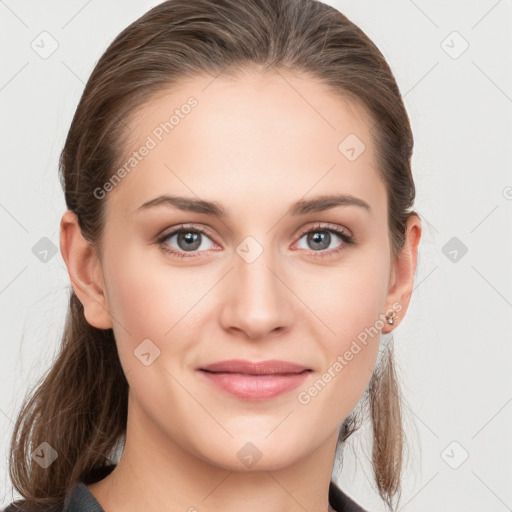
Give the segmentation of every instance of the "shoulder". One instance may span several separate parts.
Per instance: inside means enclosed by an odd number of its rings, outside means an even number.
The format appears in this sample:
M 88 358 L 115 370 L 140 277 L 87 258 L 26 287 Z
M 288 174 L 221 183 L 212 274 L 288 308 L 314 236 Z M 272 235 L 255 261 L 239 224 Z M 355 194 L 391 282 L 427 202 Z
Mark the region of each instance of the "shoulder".
M 14 502 L 13 502 L 4 509 L 2 509 L 2 512 L 19 512 L 20 510 L 21 509 L 17 506 L 24 501 L 20 500 L 19 500 Z
M 25 499 L 20 499 L 13 502 L 0 512 L 103 512 L 101 508 L 82 481 L 71 489 L 64 501 L 51 507 L 40 504 L 36 506 L 32 504 L 30 507 Z
M 64 506 L 50 510 L 41 508 L 40 510 L 31 510 L 31 512 L 103 512 L 103 510 L 83 482 L 81 482 L 73 488 L 72 492 L 68 496 L 65 502 Z M 339 488 L 332 480 L 329 487 L 329 501 L 332 507 L 338 512 L 367 512 Z M 24 512 L 23 504 L 25 500 L 17 500 L 9 505 L 0 512 Z
M 346 494 L 331 480 L 329 488 L 329 501 L 332 507 L 338 512 L 368 512 L 359 505 Z
M 16 500 L 10 504 L 4 509 L 0 512 L 26 512 L 27 510 L 25 507 L 25 500 Z M 62 505 L 61 507 L 49 509 L 40 507 L 42 508 L 37 509 L 31 508 L 29 512 L 63 512 Z
M 52 508 L 44 507 L 26 509 L 25 500 L 21 499 L 13 502 L 0 512 L 104 512 L 102 508 L 88 488 L 85 481 L 81 481 L 73 486 L 65 498 L 64 502 L 59 505 Z M 96 468 L 91 471 L 87 480 L 89 484 L 103 478 L 111 472 L 115 467 L 115 465 L 108 465 Z

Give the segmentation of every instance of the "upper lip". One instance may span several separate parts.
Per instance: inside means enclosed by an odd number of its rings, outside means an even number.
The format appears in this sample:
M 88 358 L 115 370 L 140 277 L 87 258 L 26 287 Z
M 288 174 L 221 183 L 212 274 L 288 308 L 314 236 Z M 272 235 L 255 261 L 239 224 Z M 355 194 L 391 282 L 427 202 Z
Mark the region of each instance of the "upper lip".
M 256 375 L 287 374 L 296 374 L 310 369 L 301 365 L 295 363 L 279 360 L 269 360 L 257 362 L 253 362 L 245 360 L 227 360 L 210 364 L 199 368 L 200 370 L 204 370 L 212 372 L 237 373 Z

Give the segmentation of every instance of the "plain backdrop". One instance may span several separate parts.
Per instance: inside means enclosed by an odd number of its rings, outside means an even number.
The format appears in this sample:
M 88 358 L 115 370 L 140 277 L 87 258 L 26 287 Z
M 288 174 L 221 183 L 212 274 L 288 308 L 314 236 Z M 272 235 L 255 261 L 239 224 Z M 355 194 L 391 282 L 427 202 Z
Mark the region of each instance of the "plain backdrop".
M 400 510 L 420 512 L 499 512 L 512 509 L 512 347 L 511 338 L 512 288 L 512 128 L 512 3 L 508 0 L 411 1 L 328 1 L 361 27 L 382 51 L 391 66 L 403 96 L 415 136 L 413 171 L 417 188 L 416 208 L 424 222 L 416 282 L 410 308 L 394 335 L 399 374 L 406 401 L 405 426 L 410 445 Z M 69 281 L 59 248 L 59 224 L 65 205 L 57 174 L 58 159 L 75 107 L 93 67 L 110 42 L 123 28 L 159 2 L 138 0 L 61 0 L 52 2 L 0 0 L 2 66 L 0 70 L 1 131 L 0 202 L 1 248 L 0 297 L 1 331 L 0 456 L 0 507 L 16 498 L 7 475 L 7 451 L 13 425 L 23 396 L 45 371 L 59 344 L 66 311 Z M 385 511 L 372 480 L 367 427 L 352 437 L 339 480 L 340 487 L 370 511 Z M 40 247 L 55 248 L 43 262 Z

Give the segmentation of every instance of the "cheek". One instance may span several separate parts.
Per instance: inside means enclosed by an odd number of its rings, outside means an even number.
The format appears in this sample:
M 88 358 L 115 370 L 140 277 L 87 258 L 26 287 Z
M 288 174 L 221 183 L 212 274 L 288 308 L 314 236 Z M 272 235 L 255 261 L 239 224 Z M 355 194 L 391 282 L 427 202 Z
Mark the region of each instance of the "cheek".
M 298 294 L 313 312 L 317 314 L 321 324 L 325 327 L 326 338 L 332 346 L 341 349 L 347 341 L 357 337 L 360 333 L 375 326 L 380 330 L 383 326 L 381 315 L 384 311 L 384 305 L 386 297 L 389 273 L 389 259 L 382 257 L 382 251 L 377 248 L 368 247 L 367 249 L 353 251 L 337 266 L 319 268 L 306 280 L 298 280 Z
M 114 320 L 114 331 L 121 350 L 132 350 L 145 339 L 150 339 L 161 349 L 170 347 L 169 340 L 180 336 L 180 329 L 189 324 L 194 315 L 194 308 L 207 288 L 204 283 L 205 279 L 189 270 L 171 267 L 162 263 L 160 255 L 154 255 L 155 259 L 160 258 L 160 264 L 151 263 L 151 259 L 135 251 L 131 256 L 124 252 L 121 265 L 111 265 L 106 278 L 109 292 L 109 303 Z M 114 257 L 111 261 L 117 261 Z
M 323 366 L 320 377 L 321 382 L 310 392 L 324 395 L 317 400 L 318 404 L 330 401 L 337 403 L 339 411 L 347 409 L 347 414 L 358 402 L 372 375 L 378 353 L 381 332 L 384 325 L 384 302 L 386 298 L 389 273 L 389 258 L 382 257 L 383 249 L 376 246 L 363 251 L 356 251 L 339 266 L 315 272 L 315 277 L 301 284 L 300 293 L 307 305 L 319 316 L 307 315 L 306 325 L 316 333 L 316 338 L 324 351 Z M 324 387 L 330 389 L 326 393 L 322 391 Z

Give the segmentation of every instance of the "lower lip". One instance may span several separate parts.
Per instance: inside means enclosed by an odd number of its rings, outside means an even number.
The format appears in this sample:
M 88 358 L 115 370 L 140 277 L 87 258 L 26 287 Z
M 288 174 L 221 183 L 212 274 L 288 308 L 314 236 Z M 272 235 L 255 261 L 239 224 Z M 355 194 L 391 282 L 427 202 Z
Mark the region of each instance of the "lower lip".
M 215 373 L 204 371 L 199 371 L 212 383 L 219 388 L 239 398 L 249 400 L 263 400 L 273 398 L 297 387 L 306 379 L 311 371 L 306 371 L 296 374 L 274 375 L 252 375 L 236 373 Z

